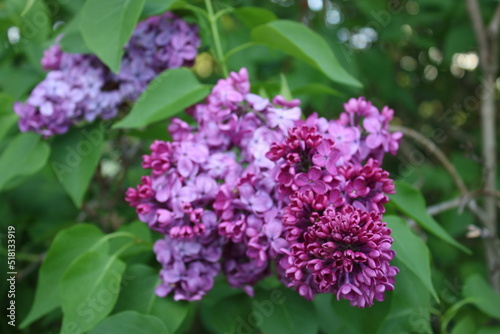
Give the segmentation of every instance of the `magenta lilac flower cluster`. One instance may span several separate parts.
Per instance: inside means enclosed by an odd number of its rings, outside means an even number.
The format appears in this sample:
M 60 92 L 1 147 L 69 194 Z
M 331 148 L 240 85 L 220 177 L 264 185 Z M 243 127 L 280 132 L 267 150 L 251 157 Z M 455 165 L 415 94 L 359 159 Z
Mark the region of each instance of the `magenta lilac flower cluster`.
M 17 102 L 14 106 L 14 111 L 20 116 L 19 127 L 22 132 L 35 131 L 46 137 L 67 132 L 70 126 L 82 121 L 94 121 L 97 117 L 108 119 L 115 117 L 122 106 L 137 99 L 149 82 L 165 69 L 192 65 L 196 56 L 200 41 L 197 27 L 189 24 L 169 13 L 158 16 L 153 16 L 139 23 L 126 46 L 119 74 L 113 74 L 95 55 L 70 54 L 62 51 L 59 45 L 55 45 L 46 50 L 41 61 L 43 68 L 50 71 L 44 80 L 35 87 L 25 103 Z
M 339 298 L 348 299 L 353 306 L 364 307 L 372 305 L 374 300 L 383 300 L 384 292 L 394 288 L 394 276 L 399 272 L 397 268 L 390 266 L 389 261 L 393 259 L 394 253 L 390 248 L 393 241 L 381 215 L 388 200 L 387 194 L 394 193 L 394 185 L 387 172 L 380 168 L 378 161 L 371 158 L 397 149 L 400 134 L 388 134 L 387 123 L 390 119 L 381 119 L 381 134 L 386 136 L 375 146 L 371 141 L 372 133 L 355 125 L 368 122 L 369 117 L 379 117 L 378 110 L 362 99 L 352 100 L 344 106 L 347 112 L 341 115 L 340 120 L 349 116 L 353 123 L 328 122 L 314 115 L 301 125 L 290 129 L 286 141 L 273 144 L 267 156 L 278 163 L 280 169 L 276 177 L 280 192 L 289 194 L 290 203 L 284 208 L 284 237 L 289 244 L 278 257 L 278 269 L 287 285 L 296 289 L 301 295 L 310 300 L 318 293 L 334 293 Z M 341 139 L 339 133 L 346 133 L 348 129 L 353 131 L 338 145 L 334 138 Z M 369 115 L 364 113 L 363 104 L 375 110 Z M 353 112 L 349 115 L 349 108 L 356 104 Z M 329 132 L 334 127 L 337 131 Z
M 138 187 L 128 189 L 126 199 L 136 210 L 140 219 L 165 236 L 153 247 L 162 266 L 161 277 L 163 282 L 156 290 L 158 295 L 163 296 L 172 293 L 175 299 L 198 300 L 212 287 L 214 278 L 222 270 L 231 286 L 244 289 L 248 294 L 253 295 L 252 285 L 270 273 L 270 263 L 287 243 L 281 236 L 283 229 L 281 221 L 284 197 L 277 192 L 274 180 L 275 164 L 265 156 L 272 142 L 284 140 L 287 129 L 300 119 L 301 111 L 296 100 L 288 102 L 278 95 L 271 101 L 250 93 L 250 85 L 246 68 L 237 73 L 233 72 L 228 79 L 220 79 L 205 102 L 192 107 L 189 111 L 198 124 L 194 127 L 179 119 L 174 119 L 168 129 L 173 142 L 154 141 L 151 147 L 151 154 L 143 156 L 143 167 L 151 170 L 151 175 L 143 177 L 142 182 Z
M 275 265 L 282 281 L 310 300 L 318 293 L 333 293 L 359 307 L 371 306 L 374 300 L 383 300 L 384 292 L 392 289 L 398 269 L 388 264 L 394 255 L 390 233 L 381 216 L 389 194 L 394 192 L 393 182 L 380 166 L 384 153 L 396 153 L 401 134 L 388 132 L 388 124 L 394 115 L 387 107 L 380 111 L 362 98 L 349 100 L 338 120 L 329 121 L 314 114 L 302 121 L 298 100 L 286 101 L 281 95 L 270 100 L 251 93 L 247 71 L 243 69 L 219 81 L 205 101 L 187 110 L 196 120 L 196 127 L 174 118 L 169 129 L 173 142 L 154 141 L 151 147 L 151 154 L 143 156 L 143 167 L 151 170 L 151 175 L 143 177 L 140 185 L 127 191 L 126 199 L 136 210 L 140 219 L 165 236 L 153 247 L 162 266 L 162 282 L 156 291 L 161 297 L 173 292 L 175 299 L 198 300 L 211 288 L 215 277 L 221 271 L 232 287 L 244 289 L 249 295 L 253 294 L 253 285 L 271 273 L 271 264 Z

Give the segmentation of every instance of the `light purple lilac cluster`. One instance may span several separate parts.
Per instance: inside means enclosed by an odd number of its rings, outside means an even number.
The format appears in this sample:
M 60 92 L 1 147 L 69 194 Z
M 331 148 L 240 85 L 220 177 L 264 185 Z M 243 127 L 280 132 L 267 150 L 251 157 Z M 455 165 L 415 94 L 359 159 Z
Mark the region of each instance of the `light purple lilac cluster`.
M 174 119 L 168 129 L 173 142 L 154 141 L 151 147 L 151 154 L 143 156 L 143 167 L 151 170 L 151 175 L 142 177 L 142 183 L 136 188 L 129 188 L 125 198 L 136 210 L 140 219 L 165 236 L 154 247 L 158 260 L 162 265 L 161 277 L 163 282 L 156 290 L 158 295 L 163 296 L 172 292 L 175 299 L 198 300 L 212 287 L 214 278 L 220 270 L 226 275 L 231 286 L 244 289 L 248 294 L 253 295 L 252 285 L 270 273 L 270 263 L 287 243 L 282 237 L 282 205 L 284 198 L 276 190 L 274 179 L 275 164 L 265 156 L 273 142 L 285 140 L 286 129 L 300 119 L 301 111 L 296 100 L 288 102 L 278 95 L 271 101 L 250 93 L 250 85 L 246 68 L 232 73 L 228 79 L 220 79 L 205 102 L 192 107 L 189 111 L 198 124 L 194 127 L 179 119 Z
M 329 121 L 315 114 L 302 121 L 298 100 L 286 101 L 281 95 L 270 100 L 251 93 L 247 70 L 241 69 L 238 73 L 232 72 L 228 78 L 219 80 L 206 101 L 188 109 L 198 125 L 192 126 L 179 119 L 174 119 L 168 129 L 173 142 L 154 141 L 151 147 L 151 154 L 143 156 L 143 167 L 151 170 L 151 175 L 143 177 L 140 185 L 127 190 L 126 199 L 137 211 L 139 218 L 165 237 L 156 243 L 154 249 L 163 268 L 161 272 L 162 281 L 156 292 L 162 297 L 172 292 L 175 299 L 198 300 L 211 288 L 215 277 L 220 272 L 224 273 L 232 287 L 244 289 L 249 295 L 253 294 L 253 285 L 270 273 L 273 262 L 282 281 L 310 300 L 318 293 L 334 293 L 359 307 L 372 305 L 374 299 L 383 300 L 384 291 L 393 289 L 398 269 L 388 264 L 394 255 L 390 230 L 381 220 L 388 194 L 394 193 L 394 185 L 387 172 L 379 167 L 385 153 L 396 153 L 402 134 L 387 131 L 394 112 L 387 107 L 380 111 L 363 98 L 349 100 L 338 120 Z
M 59 45 L 54 45 L 45 51 L 41 63 L 44 69 L 50 71 L 44 80 L 35 87 L 25 103 L 15 102 L 14 111 L 20 116 L 19 127 L 22 132 L 34 131 L 46 137 L 67 132 L 70 126 L 82 121 L 93 122 L 96 118 L 109 119 L 115 117 L 121 108 L 139 97 L 150 81 L 165 69 L 193 65 L 200 42 L 197 26 L 189 24 L 169 12 L 158 16 L 153 16 L 139 23 L 126 46 L 119 74 L 113 74 L 95 55 L 70 54 L 62 51 Z

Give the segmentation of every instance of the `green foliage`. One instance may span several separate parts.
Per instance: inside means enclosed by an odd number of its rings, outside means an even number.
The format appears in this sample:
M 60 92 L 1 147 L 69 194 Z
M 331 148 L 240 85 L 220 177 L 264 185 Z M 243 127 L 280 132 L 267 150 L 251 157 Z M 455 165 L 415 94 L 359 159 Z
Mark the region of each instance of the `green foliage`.
M 254 302 L 252 303 L 255 316 L 255 322 L 262 324 L 258 326 L 264 334 L 282 334 L 316 333 L 319 327 L 315 312 L 311 305 L 301 297 L 294 291 L 287 289 L 279 288 L 268 291 L 257 291 Z M 247 321 L 250 322 L 251 318 L 249 314 Z
M 16 297 L 18 327 L 13 330 L 22 334 L 55 333 L 125 334 L 130 333 L 312 333 L 379 334 L 408 333 L 495 334 L 500 332 L 500 298 L 487 279 L 483 237 L 469 238 L 481 223 L 465 202 L 434 217 L 427 212 L 429 205 L 447 201 L 459 195 L 446 171 L 429 159 L 427 148 L 406 139 L 397 156 L 385 158 L 384 165 L 397 180 L 384 220 L 392 230 L 395 259 L 390 263 L 399 268 L 394 290 L 385 293 L 385 300 L 365 309 L 354 308 L 330 294 L 320 294 L 310 303 L 272 277 L 257 284 L 254 298 L 230 286 L 219 276 L 212 290 L 199 302 L 176 301 L 170 296 L 162 299 L 155 294 L 160 269 L 151 247 L 160 235 L 151 231 L 123 201 L 124 191 L 143 175 L 140 157 L 154 139 L 169 140 L 166 130 L 171 117 L 178 116 L 189 122 L 193 121 L 181 111 L 205 98 L 225 69 L 248 68 L 252 83 L 252 92 L 301 99 L 305 115 L 315 112 L 329 118 L 337 115 L 353 92 L 364 95 L 379 108 L 386 104 L 395 110 L 394 124 L 401 124 L 421 132 L 448 156 L 480 205 L 482 164 L 478 156 L 481 133 L 478 118 L 480 71 L 458 65 L 456 55 L 478 49 L 465 3 L 448 0 L 324 2 L 321 11 L 308 9 L 308 2 L 271 1 L 267 0 L 212 1 L 216 13 L 210 16 L 203 1 L 145 0 L 7 0 L 0 3 L 0 33 L 3 37 L 0 49 L 0 191 L 1 263 L 7 263 L 4 233 L 8 224 L 16 227 L 16 267 L 18 271 Z M 86 125 L 76 124 L 68 133 L 51 138 L 19 132 L 12 103 L 26 99 L 35 85 L 45 77 L 39 62 L 44 50 L 58 39 L 64 52 L 94 54 L 114 72 L 119 71 L 123 50 L 138 20 L 167 11 L 201 27 L 200 60 L 193 69 L 182 68 L 163 71 L 147 88 L 136 102 L 123 105 L 116 120 Z M 364 48 L 355 48 L 353 37 L 369 26 L 377 36 Z M 495 12 L 497 1 L 479 1 L 485 23 Z M 215 41 L 212 26 L 219 28 L 220 46 Z M 13 329 L 2 322 L 0 332 L 11 333 Z M 335 9 L 340 14 L 337 24 L 327 20 L 335 19 Z M 349 40 L 341 41 L 344 31 L 349 31 Z
M 385 216 L 384 220 L 392 231 L 392 235 L 394 239 L 393 247 L 396 253 L 396 257 L 410 269 L 419 279 L 437 301 L 438 297 L 431 280 L 430 257 L 429 250 L 423 241 L 411 231 L 404 220 L 396 216 Z
M 262 8 L 254 7 L 241 7 L 234 10 L 234 13 L 238 19 L 244 23 L 247 27 L 251 29 L 264 24 L 268 23 L 277 19 L 276 15 L 272 12 Z
M 115 255 L 108 255 L 102 252 L 88 251 L 73 262 L 63 275 L 61 282 L 61 305 L 63 313 L 63 320 L 61 333 L 84 333 L 91 329 L 102 320 L 110 313 L 114 306 L 118 297 L 122 276 L 125 269 L 125 264 Z
M 50 160 L 50 164 L 59 180 L 77 207 L 81 207 L 85 193 L 97 167 L 101 156 L 102 147 L 105 137 L 105 127 L 103 123 L 99 123 L 95 125 L 90 125 L 85 127 L 72 129 L 67 133 L 54 140 L 52 144 L 52 154 Z
M 163 323 L 156 317 L 147 315 L 143 315 L 133 311 L 126 311 L 110 316 L 103 321 L 88 334 L 104 334 L 113 333 L 134 334 L 138 333 L 151 334 L 168 334 L 169 332 Z
M 477 306 L 480 310 L 488 315 L 497 319 L 500 319 L 500 310 L 497 305 L 500 305 L 500 297 L 488 284 L 480 275 L 476 274 L 469 276 L 465 283 L 463 292 L 465 297 L 469 298 L 470 302 Z
M 153 80 L 134 106 L 129 114 L 123 119 L 115 124 L 113 128 L 139 128 L 164 119 L 174 116 L 182 111 L 186 108 L 196 103 L 209 94 L 210 86 L 200 84 L 192 72 L 184 68 L 167 70 Z M 165 92 L 169 92 L 166 96 Z
M 78 224 L 68 229 L 61 231 L 55 238 L 50 247 L 39 271 L 38 283 L 34 302 L 29 314 L 21 324 L 21 328 L 25 327 L 42 316 L 50 312 L 61 305 L 60 298 L 60 287 L 59 283 L 66 269 L 78 258 L 83 254 L 92 248 L 100 251 L 106 253 L 108 248 L 108 243 L 97 244 L 104 235 L 97 227 L 87 224 Z
M 109 0 L 105 1 L 97 0 L 87 0 L 82 10 L 82 16 L 80 22 L 80 28 L 86 44 L 110 69 L 116 73 L 120 68 L 121 59 L 123 56 L 123 47 L 130 37 L 135 27 L 145 3 L 145 0 Z
M 160 281 L 157 270 L 143 264 L 134 264 L 127 267 L 124 277 L 124 283 L 113 313 L 124 312 L 128 310 L 132 310 L 144 315 L 154 316 L 161 320 L 171 334 L 176 332 L 186 319 L 194 305 L 185 301 L 176 302 L 169 298 L 160 298 L 155 293 L 155 289 Z
M 421 225 L 426 230 L 446 242 L 458 248 L 467 253 L 471 253 L 468 249 L 454 240 L 427 212 L 424 198 L 423 197 L 420 192 L 408 184 L 400 181 L 396 181 L 396 194 L 390 196 L 391 200 L 398 208 L 400 210 Z
M 252 30 L 252 41 L 258 44 L 262 44 L 279 50 L 305 62 L 323 72 L 327 77 L 336 82 L 356 87 L 361 87 L 361 83 L 344 70 L 326 42 L 317 34 L 304 25 L 295 22 L 284 20 L 279 20 L 260 25 Z
M 46 143 L 41 141 L 39 135 L 32 133 L 23 133 L 21 134 L 17 134 L 0 156 L 0 191 L 4 190 L 8 184 L 8 182 L 25 175 L 30 175 L 41 169 L 47 161 L 50 152 L 50 148 Z

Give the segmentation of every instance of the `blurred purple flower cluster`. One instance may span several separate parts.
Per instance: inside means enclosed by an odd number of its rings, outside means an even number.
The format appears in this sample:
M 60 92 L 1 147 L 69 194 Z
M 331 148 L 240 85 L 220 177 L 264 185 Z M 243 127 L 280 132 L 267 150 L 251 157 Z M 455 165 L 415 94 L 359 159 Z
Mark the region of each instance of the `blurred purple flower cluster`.
M 166 69 L 192 65 L 196 56 L 200 41 L 197 27 L 189 24 L 169 13 L 158 16 L 153 16 L 139 23 L 125 47 L 119 74 L 112 73 L 95 55 L 70 54 L 62 51 L 59 45 L 54 45 L 45 51 L 41 63 L 44 69 L 50 71 L 44 80 L 35 87 L 25 103 L 15 102 L 14 111 L 20 116 L 19 127 L 22 132 L 33 131 L 48 136 L 67 132 L 70 126 L 82 121 L 93 122 L 97 117 L 108 119 L 115 117 L 122 106 L 137 99 L 151 80 Z
M 151 146 L 151 154 L 143 156 L 143 167 L 151 170 L 151 175 L 143 177 L 140 185 L 127 190 L 126 199 L 136 210 L 139 218 L 165 237 L 155 244 L 154 249 L 163 268 L 160 274 L 162 282 L 157 288 L 157 294 L 161 296 L 173 293 L 175 299 L 197 300 L 212 288 L 215 276 L 222 271 L 232 287 L 244 289 L 249 295 L 253 295 L 253 285 L 271 273 L 271 265 L 275 264 L 280 278 L 287 286 L 296 288 L 302 296 L 311 300 L 316 293 L 329 292 L 350 300 L 352 305 L 363 307 L 371 305 L 374 298 L 382 301 L 384 291 L 392 289 L 397 269 L 388 265 L 393 256 L 391 232 L 381 220 L 388 194 L 394 192 L 394 186 L 387 172 L 378 167 L 385 153 L 396 153 L 402 134 L 388 132 L 388 124 L 393 115 L 392 109 L 384 108 L 382 113 L 362 98 L 350 100 L 338 120 L 329 121 L 314 114 L 302 121 L 299 100 L 286 101 L 281 95 L 270 100 L 251 93 L 246 68 L 237 73 L 232 72 L 228 78 L 219 80 L 206 101 L 189 109 L 197 124 L 191 125 L 179 119 L 174 119 L 168 129 L 173 142 L 154 141 Z

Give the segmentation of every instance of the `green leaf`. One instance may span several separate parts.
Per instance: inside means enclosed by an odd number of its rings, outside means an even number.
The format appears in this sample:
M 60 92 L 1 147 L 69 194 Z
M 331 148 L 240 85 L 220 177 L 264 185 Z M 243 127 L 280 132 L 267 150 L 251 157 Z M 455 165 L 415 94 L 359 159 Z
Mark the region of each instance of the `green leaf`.
M 453 328 L 451 332 L 451 334 L 465 334 L 476 333 L 476 329 L 477 329 L 474 319 L 471 315 L 466 315 L 458 320 L 456 324 Z
M 18 116 L 14 113 L 13 108 L 13 103 L 16 101 L 9 95 L 4 93 L 0 93 L 0 141 L 7 135 L 9 131 L 14 125 L 18 120 Z
M 176 0 L 146 0 L 144 6 L 141 16 L 142 17 L 149 17 L 149 16 L 161 14 L 168 10 Z
M 446 242 L 458 248 L 468 254 L 471 254 L 470 250 L 465 247 L 452 238 L 434 219 L 434 218 L 427 213 L 425 201 L 421 193 L 416 189 L 407 183 L 400 181 L 396 181 L 396 194 L 390 195 L 391 201 L 397 206 L 399 210 L 413 219 L 426 230 Z
M 16 135 L 5 150 L 0 157 L 0 192 L 7 182 L 19 176 L 30 175 L 41 169 L 47 161 L 50 151 L 49 145 L 41 140 L 38 134 L 28 132 Z
M 391 306 L 392 292 L 386 292 L 384 302 L 379 302 L 375 301 L 373 306 L 366 308 L 360 308 L 352 307 L 347 300 L 336 301 L 336 296 L 333 296 L 331 303 L 332 309 L 337 317 L 340 318 L 346 327 L 351 329 L 354 333 L 376 333 L 383 323 L 389 311 Z
M 52 142 L 52 146 L 51 165 L 57 177 L 77 207 L 81 207 L 85 193 L 93 176 L 101 156 L 101 149 L 103 144 L 105 128 L 103 123 L 99 123 L 80 128 L 73 128 L 67 133 L 60 136 Z
M 293 99 L 292 94 L 289 87 L 288 83 L 284 74 L 282 73 L 280 73 L 281 82 L 281 86 L 279 95 L 283 96 L 287 101 L 289 101 Z
M 239 294 L 220 299 L 213 305 L 202 303 L 201 310 L 201 315 L 203 322 L 209 329 L 215 333 L 241 333 L 243 328 L 248 321 L 252 322 L 251 313 L 252 315 L 252 306 L 250 298 L 245 293 L 239 293 Z M 257 322 L 260 316 L 256 316 L 255 321 Z
M 149 252 L 153 255 L 152 246 L 152 242 L 151 231 L 148 227 L 147 224 L 140 221 L 136 221 L 126 225 L 121 225 L 118 231 L 131 233 L 143 242 L 135 244 L 123 252 L 121 255 L 124 258 L 143 252 Z M 126 237 L 122 237 L 120 238 L 113 238 L 110 242 L 110 247 L 112 252 L 116 251 L 131 241 L 131 239 Z
M 344 70 L 336 58 L 331 49 L 322 37 L 304 25 L 299 23 L 285 20 L 277 20 L 259 26 L 253 29 L 251 34 L 253 43 L 265 45 L 271 48 L 277 49 L 305 62 L 311 66 L 316 68 L 325 74 L 330 79 L 335 82 L 355 87 L 362 87 L 361 83 Z
M 394 240 L 393 247 L 396 253 L 396 257 L 408 267 L 419 279 L 437 301 L 440 301 L 432 283 L 431 277 L 430 258 L 429 250 L 424 242 L 412 232 L 405 221 L 399 217 L 395 216 L 385 216 L 384 220 L 392 231 L 392 236 Z
M 189 70 L 185 68 L 179 68 L 177 69 L 167 70 L 154 79 L 140 97 L 129 114 L 123 119 L 114 125 L 114 128 L 136 128 L 145 126 L 150 124 L 173 116 L 207 96 L 210 90 L 209 86 L 200 84 L 193 73 Z
M 154 315 L 164 322 L 170 333 L 174 333 L 182 324 L 188 315 L 190 310 L 194 306 L 192 303 L 181 301 L 174 301 L 170 298 L 160 298 L 155 293 L 155 288 L 160 282 L 158 271 L 142 264 L 135 264 L 128 267 L 123 278 L 123 287 L 113 312 L 119 312 L 127 310 L 132 310 L 147 315 Z
M 110 256 L 103 252 L 92 251 L 88 251 L 77 259 L 66 271 L 63 276 L 61 282 L 61 303 L 63 314 L 63 319 L 61 333 L 84 333 L 91 329 L 102 320 L 110 313 L 114 306 L 118 297 L 123 273 L 125 269 L 125 264 L 114 255 Z
M 328 333 L 337 333 L 350 334 L 351 332 L 346 326 L 343 321 L 334 311 L 332 305 L 333 305 L 332 300 L 336 297 L 332 294 L 317 294 L 314 299 L 313 302 L 317 316 L 321 332 Z M 350 325 L 350 321 L 344 322 Z
M 62 37 L 59 43 L 63 51 L 70 53 L 88 54 L 93 52 L 86 45 L 81 32 L 80 29 L 81 12 L 80 14 L 75 15 L 71 21 L 65 26 L 61 32 Z
M 119 70 L 124 51 L 123 47 L 129 39 L 135 27 L 144 6 L 145 0 L 87 0 L 82 9 L 82 16 L 80 22 L 80 28 L 86 44 L 113 72 L 117 73 Z
M 169 332 L 163 323 L 156 317 L 148 315 L 143 315 L 133 311 L 126 311 L 110 316 L 104 320 L 92 330 L 88 334 L 108 334 L 112 333 L 127 334 L 135 334 L 139 333 L 144 334 L 168 334 Z
M 250 326 L 254 323 L 261 329 L 263 334 L 293 334 L 314 333 L 318 333 L 318 325 L 314 308 L 312 303 L 307 301 L 291 289 L 278 288 L 273 290 L 257 291 L 254 301 L 252 303 L 254 316 L 255 320 L 252 322 L 250 318 L 244 319 L 245 323 L 242 325 Z
M 469 298 L 473 304 L 477 306 L 480 310 L 489 316 L 500 319 L 500 297 L 491 287 L 486 281 L 483 277 L 478 274 L 473 274 L 467 278 L 463 291 L 464 296 Z
M 18 121 L 18 117 L 17 115 L 12 113 L 13 114 L 5 115 L 0 115 L 0 141 L 4 138 Z
M 33 5 L 34 5 L 37 0 L 28 0 L 21 14 L 19 15 L 23 16 L 27 14 L 30 10 Z
M 277 19 L 276 15 L 272 12 L 268 10 L 262 8 L 256 7 L 241 7 L 234 10 L 233 12 L 239 20 L 249 28 L 251 29 L 256 27 L 260 25 L 268 23 Z
M 9 95 L 4 93 L 0 93 L 0 115 L 9 115 L 14 113 L 13 109 L 13 105 L 15 101 L 13 97 Z
M 428 334 L 432 333 L 430 322 L 431 299 L 427 288 L 423 285 L 421 281 L 406 265 L 396 259 L 390 264 L 399 268 L 401 270 L 395 278 L 395 288 L 392 292 L 391 307 L 389 312 L 378 334 L 411 333 L 415 333 Z
M 60 306 L 60 281 L 66 269 L 81 255 L 96 245 L 103 236 L 103 233 L 95 226 L 88 224 L 78 224 L 58 233 L 54 239 L 41 266 L 39 271 L 37 287 L 34 301 L 29 313 L 20 326 L 21 329 L 26 327 L 31 323 Z M 108 243 L 101 243 L 96 250 L 104 253 L 108 253 Z
M 344 95 L 336 90 L 326 85 L 317 83 L 310 83 L 303 86 L 293 89 L 292 90 L 292 94 L 293 96 L 302 95 L 331 95 L 336 96 L 343 97 Z
M 483 327 L 479 328 L 479 330 L 475 333 L 478 334 L 499 334 L 500 332 L 500 327 L 496 326 L 497 327 Z
M 50 12 L 44 1 L 22 0 L 11 0 L 11 2 L 17 2 L 17 8 L 22 8 L 20 14 L 22 23 L 20 24 L 22 36 L 26 41 L 31 42 L 36 41 L 40 42 L 45 40 L 52 30 L 52 24 Z

